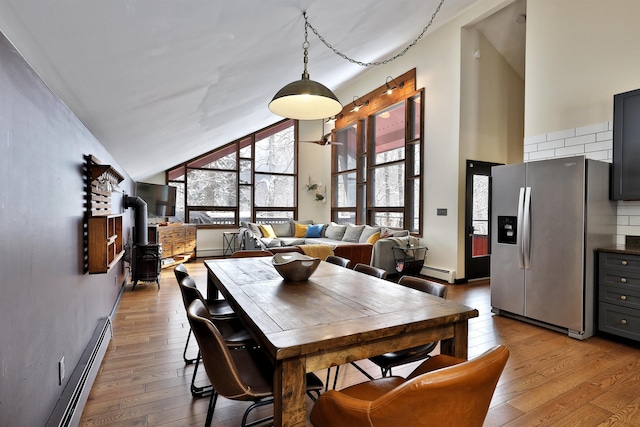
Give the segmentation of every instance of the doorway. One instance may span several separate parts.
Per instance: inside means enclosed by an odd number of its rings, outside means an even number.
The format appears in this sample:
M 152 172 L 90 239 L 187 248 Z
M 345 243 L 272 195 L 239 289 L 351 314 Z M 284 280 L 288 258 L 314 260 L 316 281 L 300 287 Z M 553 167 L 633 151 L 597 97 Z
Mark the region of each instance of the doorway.
M 490 245 L 491 227 L 490 219 L 491 215 L 491 167 L 499 164 L 495 163 L 467 160 L 466 169 L 465 238 L 465 278 L 469 280 L 490 277 L 490 261 L 491 249 Z

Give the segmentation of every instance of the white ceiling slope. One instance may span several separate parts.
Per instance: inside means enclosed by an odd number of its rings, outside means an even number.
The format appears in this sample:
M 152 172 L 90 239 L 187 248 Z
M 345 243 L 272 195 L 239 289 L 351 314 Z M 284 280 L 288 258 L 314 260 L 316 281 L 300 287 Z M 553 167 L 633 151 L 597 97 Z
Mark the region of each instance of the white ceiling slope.
M 268 104 L 276 91 L 289 82 L 300 79 L 302 69 L 304 26 L 303 11 L 307 10 L 309 22 L 335 47 L 350 56 L 365 62 L 386 58 L 400 51 L 420 33 L 437 7 L 439 0 L 233 0 L 0 0 L 0 28 L 46 83 L 68 106 L 135 180 L 142 180 L 197 155 L 280 120 L 268 110 Z M 335 55 L 309 32 L 309 76 L 334 90 L 366 70 Z M 445 23 L 477 0 L 446 0 L 429 33 Z

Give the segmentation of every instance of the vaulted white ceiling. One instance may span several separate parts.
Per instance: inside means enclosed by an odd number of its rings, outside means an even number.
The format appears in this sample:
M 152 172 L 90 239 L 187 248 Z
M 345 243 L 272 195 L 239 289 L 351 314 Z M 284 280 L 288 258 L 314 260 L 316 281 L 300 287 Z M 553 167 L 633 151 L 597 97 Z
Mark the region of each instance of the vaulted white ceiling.
M 148 0 L 0 0 L 0 28 L 46 83 L 68 106 L 135 180 L 143 179 L 281 119 L 268 110 L 268 103 L 278 89 L 301 76 L 304 33 L 303 11 L 307 11 L 309 22 L 336 48 L 349 56 L 365 62 L 383 59 L 400 51 L 420 33 L 433 14 L 440 0 Z M 366 70 L 339 57 L 321 43 L 313 33 L 309 33 L 309 76 L 335 90 Z M 446 0 L 429 33 L 441 25 L 478 0 Z

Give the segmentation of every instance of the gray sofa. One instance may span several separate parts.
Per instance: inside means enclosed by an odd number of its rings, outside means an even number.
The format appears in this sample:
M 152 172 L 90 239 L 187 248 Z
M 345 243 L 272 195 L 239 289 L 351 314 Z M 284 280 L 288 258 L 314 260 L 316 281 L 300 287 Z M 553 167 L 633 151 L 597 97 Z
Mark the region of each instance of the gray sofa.
M 239 247 L 246 250 L 251 249 L 261 249 L 266 250 L 288 246 L 293 246 L 313 244 L 323 244 L 330 245 L 338 255 L 341 246 L 345 249 L 359 245 L 372 245 L 371 251 L 366 253 L 371 255 L 366 263 L 385 270 L 390 274 L 397 273 L 392 246 L 405 245 L 408 239 L 413 239 L 407 230 L 394 230 L 376 226 L 328 223 L 330 224 L 315 224 L 310 220 L 290 220 L 284 222 L 264 223 L 262 224 L 243 222 L 239 231 Z M 273 231 L 276 237 L 270 237 L 264 233 L 260 225 L 272 227 L 267 232 Z M 301 236 L 301 229 L 306 226 L 305 236 Z M 378 232 L 382 237 L 377 240 L 373 236 Z M 296 229 L 299 233 L 296 238 Z

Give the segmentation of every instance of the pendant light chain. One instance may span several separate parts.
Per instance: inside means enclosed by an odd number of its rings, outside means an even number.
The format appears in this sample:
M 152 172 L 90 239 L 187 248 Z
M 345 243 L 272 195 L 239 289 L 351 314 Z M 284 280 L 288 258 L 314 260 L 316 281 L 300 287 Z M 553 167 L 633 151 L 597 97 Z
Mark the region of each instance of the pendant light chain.
M 389 63 L 402 56 L 420 41 L 428 29 L 432 24 L 434 20 L 445 0 L 441 0 L 431 18 L 420 34 L 412 42 L 399 53 L 385 60 L 365 63 L 351 58 L 339 51 L 324 39 L 312 25 L 308 22 L 306 12 L 303 13 L 305 21 L 305 39 L 306 41 L 307 30 L 308 26 L 318 38 L 323 43 L 336 54 L 346 60 L 352 63 L 365 67 L 377 66 Z

